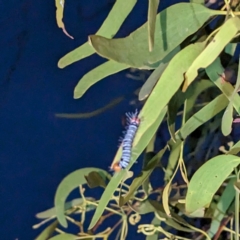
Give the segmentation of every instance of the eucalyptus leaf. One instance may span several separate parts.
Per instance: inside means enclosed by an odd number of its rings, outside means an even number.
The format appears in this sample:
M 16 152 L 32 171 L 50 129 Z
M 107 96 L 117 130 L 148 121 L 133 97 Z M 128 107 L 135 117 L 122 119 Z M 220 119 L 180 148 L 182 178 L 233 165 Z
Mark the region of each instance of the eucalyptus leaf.
M 208 235 L 212 238 L 217 232 L 218 231 L 222 221 L 225 216 L 226 213 L 229 208 L 235 197 L 235 191 L 233 186 L 234 182 L 237 179 L 233 178 L 231 178 L 226 187 L 221 195 L 215 208 L 213 217 L 209 230 L 207 231 Z
M 148 45 L 147 22 L 142 26 L 125 38 L 115 39 L 109 39 L 96 35 L 89 36 L 89 41 L 97 53 L 101 56 L 133 67 L 143 69 L 141 68 L 149 69 L 151 64 L 156 62 L 162 59 L 182 42 L 182 41 L 195 32 L 211 17 L 219 13 L 219 11 L 215 11 L 207 8 L 199 4 L 189 3 L 179 3 L 171 6 L 161 12 L 157 15 L 154 41 L 155 43 L 154 50 L 149 53 Z
M 202 52 L 193 62 L 189 69 L 187 71 L 185 75 L 186 79 L 184 84 L 183 87 L 183 91 L 186 91 L 187 88 L 196 77 L 197 77 L 199 69 L 208 67 L 219 55 L 227 44 L 232 40 L 240 29 L 240 19 L 236 17 L 235 18 L 231 18 L 226 21 L 214 37 Z
M 161 0 L 148 0 L 149 3 L 148 8 L 148 30 L 149 48 L 150 53 L 153 50 L 154 44 L 155 26 L 156 24 L 156 18 L 159 2 Z
M 89 72 L 84 75 L 81 79 L 76 86 L 74 90 L 74 99 L 77 99 L 83 96 L 83 95 L 91 86 L 95 84 L 99 81 L 108 76 L 121 71 L 130 67 L 124 64 L 118 63 L 114 61 L 108 61 L 104 63 L 93 69 Z
M 51 237 L 55 230 L 58 224 L 58 221 L 55 221 L 53 222 L 41 232 L 35 240 L 45 240 L 50 238 L 48 237 Z
M 214 195 L 219 188 L 226 179 L 231 173 L 235 167 L 237 167 L 240 163 L 240 158 L 236 156 L 232 155 L 219 155 L 209 160 L 198 169 L 195 173 L 190 181 L 187 192 L 186 199 L 186 211 L 190 213 L 195 211 L 203 207 L 207 207 L 211 202 Z
M 57 189 L 54 202 L 55 202 L 55 207 L 57 218 L 59 222 L 62 226 L 66 228 L 68 224 L 67 223 L 65 216 L 65 202 L 69 194 L 77 187 L 82 184 L 86 183 L 85 175 L 88 174 L 93 171 L 100 171 L 104 173 L 105 175 L 109 174 L 105 171 L 101 169 L 97 168 L 82 168 L 71 173 L 62 180 Z
M 137 1 L 138 0 L 127 0 L 129 1 L 121 0 L 116 0 L 114 5 L 109 14 L 96 34 L 99 35 L 110 38 L 114 37 L 114 36 L 117 32 L 126 18 L 132 10 L 135 5 Z M 73 63 L 89 56 L 93 54 L 94 50 L 87 42 L 67 54 L 59 60 L 58 65 L 59 68 L 63 68 Z M 60 0 L 56 0 L 58 3 L 63 2 L 64 5 L 64 1 Z

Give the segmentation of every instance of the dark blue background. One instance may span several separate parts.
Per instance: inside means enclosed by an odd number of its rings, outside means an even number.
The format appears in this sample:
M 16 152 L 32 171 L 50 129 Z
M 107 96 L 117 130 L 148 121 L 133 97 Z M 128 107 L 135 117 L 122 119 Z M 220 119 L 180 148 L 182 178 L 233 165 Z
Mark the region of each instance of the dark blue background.
M 135 89 L 141 86 L 143 82 L 126 79 L 127 71 L 111 76 L 97 84 L 88 91 L 84 97 L 78 100 L 73 100 L 73 89 L 83 75 L 105 60 L 95 55 L 76 63 L 64 69 L 57 69 L 57 62 L 65 54 L 87 41 L 87 36 L 96 32 L 106 17 L 114 2 L 113 0 L 90 0 L 86 1 L 72 0 L 66 0 L 65 5 L 64 21 L 67 31 L 76 38 L 72 41 L 56 25 L 54 1 L 30 0 L 19 1 L 13 0 L 4 1 L 0 0 L 1 7 L 0 22 L 1 33 L 0 104 L 0 137 L 1 227 L 1 239 L 16 239 L 23 240 L 34 239 L 40 231 L 31 229 L 37 221 L 33 215 L 53 206 L 54 194 L 59 183 L 66 175 L 77 169 L 85 167 L 98 167 L 107 169 L 117 149 L 118 138 L 122 131 L 121 118 L 126 111 L 131 111 L 132 107 L 129 104 L 130 97 L 114 108 L 96 117 L 88 119 L 81 119 L 73 120 L 56 118 L 53 114 L 61 112 L 75 113 L 92 111 L 104 106 L 114 98 L 127 94 L 131 94 Z M 147 20 L 147 7 L 148 1 L 138 1 L 134 10 L 127 19 L 116 37 L 124 37 L 142 24 Z M 165 8 L 172 1 L 161 1 L 161 8 Z

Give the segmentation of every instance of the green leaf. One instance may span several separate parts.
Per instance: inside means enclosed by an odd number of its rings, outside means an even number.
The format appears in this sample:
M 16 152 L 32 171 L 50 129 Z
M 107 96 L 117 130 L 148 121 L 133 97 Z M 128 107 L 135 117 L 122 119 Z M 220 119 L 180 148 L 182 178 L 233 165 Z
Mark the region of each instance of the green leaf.
M 194 106 L 198 96 L 199 96 L 200 93 L 211 87 L 216 86 L 209 80 L 202 79 L 199 81 L 195 81 L 194 83 L 193 93 L 189 96 L 187 97 L 185 107 L 186 105 L 186 114 L 185 119 L 188 120 L 192 114 L 191 113 L 192 109 Z M 191 84 L 190 87 L 192 86 Z
M 119 205 L 122 206 L 130 200 L 137 190 L 149 177 L 155 168 L 158 164 L 166 150 L 166 147 L 165 147 L 154 156 L 147 164 L 145 168 L 141 171 L 140 175 L 135 178 L 131 184 L 127 193 L 124 197 L 120 196 L 120 198 Z
M 229 100 L 231 103 L 232 101 L 233 106 L 240 116 L 240 98 L 238 94 L 232 94 L 234 93 L 234 89 L 232 85 L 229 83 L 224 81 L 223 83 L 220 75 L 224 72 L 224 70 L 218 57 L 210 66 L 206 68 L 206 72 L 210 79 L 223 93 Z
M 153 49 L 154 45 L 154 36 L 155 32 L 156 18 L 159 2 L 161 0 L 147 0 L 149 1 L 148 10 L 148 31 L 149 49 L 150 53 Z
M 178 112 L 180 108 L 183 104 L 187 97 L 188 97 L 192 94 L 193 90 L 193 87 L 190 87 L 187 92 L 183 93 L 180 89 L 175 93 L 169 102 L 168 107 L 168 115 L 167 120 L 168 128 L 171 138 L 175 141 L 176 141 L 175 136 L 175 124 Z
M 143 85 L 139 93 L 139 100 L 142 101 L 147 98 L 150 94 L 152 90 L 161 76 L 164 71 L 172 58 L 181 50 L 180 47 L 181 46 L 178 46 L 159 62 L 159 66 L 156 68 Z
M 85 178 L 89 187 L 91 188 L 95 188 L 100 186 L 104 188 L 106 187 L 106 181 L 105 181 L 106 179 L 101 176 L 102 175 L 98 173 L 100 172 L 92 171 L 94 172 L 91 172 L 87 175 L 85 175 Z
M 187 71 L 185 75 L 186 79 L 183 87 L 183 91 L 185 91 L 192 81 L 197 77 L 199 69 L 208 67 L 219 55 L 223 50 L 226 45 L 231 41 L 240 29 L 240 19 L 237 17 L 233 18 L 231 18 L 226 21 L 220 29 L 219 31 L 210 42 L 202 52 L 193 62 L 189 69 Z
M 63 19 L 63 15 L 65 0 L 55 0 L 55 5 L 57 9 L 56 12 L 56 16 L 57 24 L 59 28 L 62 28 L 63 32 L 69 37 L 72 39 L 74 39 L 66 30 L 65 26 L 62 20 Z
M 89 36 L 89 40 L 94 49 L 99 55 L 112 60 L 129 65 L 129 66 L 137 68 L 144 68 L 148 69 L 151 68 L 149 64 L 154 63 L 162 59 L 182 42 L 182 41 L 195 32 L 211 17 L 219 13 L 218 11 L 211 10 L 199 4 L 181 3 L 177 3 L 164 10 L 157 15 L 155 33 L 156 31 L 154 42 L 155 42 L 154 51 L 150 52 L 149 53 L 148 46 L 147 22 L 142 26 L 125 38 L 115 39 L 108 39 L 100 36 L 94 35 Z
M 89 72 L 83 76 L 76 86 L 74 90 L 74 99 L 77 99 L 83 96 L 84 93 L 93 85 L 104 78 L 108 76 L 121 71 L 130 67 L 124 64 L 118 63 L 114 61 L 108 61 L 104 63 L 93 69 Z
M 70 234 L 64 233 L 62 234 L 60 234 L 53 237 L 48 240 L 75 240 L 79 237 L 78 236 Z
M 240 141 L 237 142 L 237 143 L 233 145 L 227 154 L 235 155 L 239 153 L 240 151 Z
M 45 228 L 35 240 L 44 240 L 49 239 L 49 238 L 54 232 L 58 224 L 58 221 L 57 220 L 53 222 L 46 228 Z
M 166 219 L 165 220 L 164 222 L 168 225 L 178 230 L 186 232 L 195 232 L 189 228 L 182 226 L 183 225 L 187 225 L 187 222 L 183 219 L 173 212 L 171 212 L 171 217 L 166 214 L 162 205 L 158 202 L 154 200 L 149 200 L 149 201 L 151 204 L 155 209 L 155 210 L 162 219 Z M 182 225 L 181 225 L 178 223 L 179 221 Z
M 230 43 L 226 45 L 225 50 L 226 53 L 232 56 L 234 56 L 236 48 L 237 48 L 237 43 Z
M 143 108 L 146 112 L 144 116 L 144 122 L 146 121 L 150 124 L 155 121 L 156 117 L 159 113 L 169 102 L 172 97 L 177 91 L 181 85 L 184 79 L 183 75 L 197 55 L 202 51 L 203 45 L 202 43 L 197 43 L 188 46 L 174 56 L 163 73 L 159 81 L 158 81 L 151 94 L 148 98 Z M 154 106 L 158 106 L 157 108 Z M 141 129 L 141 124 L 140 127 Z
M 127 0 L 129 1 L 121 0 L 117 0 L 114 5 L 101 27 L 97 32 L 96 34 L 102 36 L 109 38 L 112 38 L 117 32 L 126 18 L 132 10 L 135 5 L 137 1 L 138 0 Z M 94 50 L 87 42 L 84 44 L 67 54 L 59 60 L 58 65 L 59 68 L 63 68 L 73 63 L 91 55 L 94 53 Z
M 178 162 L 181 149 L 181 145 L 182 141 L 179 139 L 177 139 L 175 143 L 173 140 L 174 139 L 171 139 L 168 144 L 169 148 L 170 146 L 170 154 L 168 160 L 168 162 L 164 176 L 164 181 L 168 183 L 171 178 L 177 163 Z
M 166 114 L 167 109 L 166 107 L 162 109 L 162 110 L 153 123 L 149 123 L 145 118 L 146 110 L 143 108 L 140 114 L 142 114 L 144 120 L 140 125 L 133 143 L 132 155 L 131 160 L 126 170 L 123 170 L 114 174 L 114 175 L 107 186 L 99 202 L 99 204 L 95 212 L 90 224 L 89 229 L 92 229 L 95 225 L 101 216 L 104 211 L 105 208 L 112 197 L 113 194 L 115 190 L 118 186 L 123 178 L 125 177 L 127 169 L 128 171 L 146 147 L 152 138 Z M 120 150 L 121 152 L 121 148 L 120 146 L 116 155 L 119 155 Z
M 60 113 L 54 115 L 57 117 L 62 118 L 75 119 L 86 118 L 90 118 L 98 115 L 115 106 L 120 103 L 120 102 L 124 100 L 124 97 L 120 97 L 111 101 L 110 103 L 103 107 L 91 112 L 87 113 L 75 113 L 71 114 L 65 113 Z
M 235 191 L 233 185 L 236 180 L 236 178 L 231 178 L 226 187 L 221 195 L 215 208 L 213 218 L 211 223 L 210 228 L 207 233 L 212 238 L 217 232 L 226 213 L 229 208 L 235 197 Z
M 200 126 L 212 118 L 217 114 L 220 112 L 227 106 L 228 102 L 227 98 L 222 94 L 217 97 L 200 110 L 195 114 L 183 125 L 178 134 L 178 136 L 182 139 L 186 139 L 186 137 Z
M 233 92 L 230 98 L 230 101 L 228 107 L 226 109 L 222 119 L 222 132 L 224 136 L 228 136 L 231 132 L 232 128 L 233 116 L 233 99 L 236 94 L 237 98 L 239 96 L 238 93 L 240 85 L 240 64 L 239 62 L 238 71 L 238 75 L 236 84 Z
M 223 113 L 221 128 L 222 132 L 224 136 L 228 136 L 231 133 L 232 129 L 233 113 L 233 107 L 231 102 L 230 102 L 225 110 L 224 115 Z
M 186 211 L 190 213 L 195 211 L 201 208 L 209 205 L 214 195 L 226 178 L 230 175 L 234 168 L 240 164 L 240 158 L 236 156 L 232 155 L 220 155 L 209 160 L 198 169 L 193 176 L 189 184 L 186 197 Z
M 61 182 L 58 187 L 55 196 L 55 206 L 57 218 L 59 222 L 62 226 L 66 228 L 67 226 L 68 225 L 64 214 L 65 210 L 65 202 L 68 196 L 72 191 L 73 190 L 80 185 L 86 183 L 85 175 L 88 174 L 93 171 L 98 171 L 103 172 L 103 174 L 107 175 L 109 174 L 105 171 L 101 169 L 97 168 L 84 168 L 75 171 L 66 176 Z

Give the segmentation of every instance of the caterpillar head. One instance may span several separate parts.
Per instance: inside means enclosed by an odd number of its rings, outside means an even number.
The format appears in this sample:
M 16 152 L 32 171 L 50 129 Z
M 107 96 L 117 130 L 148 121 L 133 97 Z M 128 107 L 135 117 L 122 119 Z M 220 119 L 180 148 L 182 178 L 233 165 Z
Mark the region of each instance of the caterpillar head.
M 117 163 L 112 164 L 110 168 L 112 171 L 116 172 L 120 172 L 122 168 L 120 167 L 119 162 L 115 162 Z
M 133 124 L 137 125 L 138 127 L 140 123 L 140 118 L 136 117 L 134 117 L 130 119 L 130 123 Z

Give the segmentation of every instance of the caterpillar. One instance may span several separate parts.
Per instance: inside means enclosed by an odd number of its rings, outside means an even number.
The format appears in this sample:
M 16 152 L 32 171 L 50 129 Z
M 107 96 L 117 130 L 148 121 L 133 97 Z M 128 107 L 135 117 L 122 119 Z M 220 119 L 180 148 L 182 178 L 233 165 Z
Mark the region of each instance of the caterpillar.
M 122 169 L 125 169 L 128 165 L 130 161 L 131 157 L 132 149 L 132 144 L 137 131 L 140 124 L 140 119 L 138 116 L 138 112 L 136 109 L 135 113 L 126 113 L 127 120 L 127 124 L 126 131 L 125 135 L 122 141 L 122 154 L 121 159 L 119 162 L 115 163 L 110 168 L 116 172 L 118 172 Z

